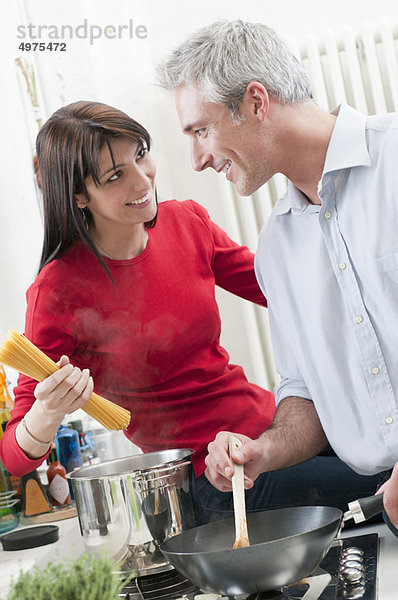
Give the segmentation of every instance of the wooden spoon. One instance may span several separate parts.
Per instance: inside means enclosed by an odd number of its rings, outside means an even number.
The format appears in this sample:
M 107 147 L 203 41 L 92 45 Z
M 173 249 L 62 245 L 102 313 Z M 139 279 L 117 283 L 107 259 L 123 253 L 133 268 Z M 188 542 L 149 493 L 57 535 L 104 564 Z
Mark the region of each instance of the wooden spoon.
M 244 475 L 244 466 L 234 462 L 234 473 L 232 477 L 233 498 L 236 536 L 233 548 L 241 548 L 250 546 L 248 535 L 245 502 Z M 229 436 L 229 453 L 232 461 L 232 451 L 242 445 L 242 442 L 234 436 Z

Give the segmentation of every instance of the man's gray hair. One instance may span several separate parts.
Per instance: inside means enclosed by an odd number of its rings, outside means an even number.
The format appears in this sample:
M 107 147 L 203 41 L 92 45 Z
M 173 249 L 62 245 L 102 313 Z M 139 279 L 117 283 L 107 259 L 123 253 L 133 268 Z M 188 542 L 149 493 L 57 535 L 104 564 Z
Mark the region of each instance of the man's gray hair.
M 204 100 L 221 104 L 227 108 L 233 118 L 239 117 L 239 107 L 248 84 L 252 81 L 261 82 L 271 96 L 283 103 L 297 103 L 312 100 L 312 94 L 307 76 L 302 66 L 285 43 L 280 39 L 274 30 L 261 23 L 255 24 L 239 21 L 218 21 L 195 32 L 183 43 L 173 51 L 166 61 L 158 67 L 157 73 L 160 85 L 167 89 L 173 90 L 182 85 L 199 85 Z

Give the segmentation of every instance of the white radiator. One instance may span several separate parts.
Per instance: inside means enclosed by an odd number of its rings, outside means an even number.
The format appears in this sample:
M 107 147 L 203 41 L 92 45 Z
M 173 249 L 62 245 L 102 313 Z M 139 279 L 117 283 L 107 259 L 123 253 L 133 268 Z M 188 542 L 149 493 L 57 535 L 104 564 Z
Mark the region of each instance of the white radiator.
M 348 26 L 336 36 L 328 30 L 320 40 L 315 35 L 308 38 L 297 53 L 308 74 L 317 103 L 323 108 L 331 109 L 342 102 L 346 102 L 366 114 L 392 112 L 398 110 L 398 63 L 397 59 L 398 39 L 398 27 L 385 21 L 373 26 L 368 23 L 361 25 L 356 32 Z
M 315 100 L 320 107 L 330 111 L 344 101 L 365 114 L 372 114 L 398 111 L 398 25 L 384 21 L 377 24 L 362 23 L 357 29 L 346 27 L 338 32 L 326 31 L 321 34 L 308 36 L 300 42 L 295 41 L 290 44 L 294 53 L 301 61 L 309 77 Z M 267 219 L 277 198 L 285 192 L 287 180 L 281 175 L 276 175 L 264 186 L 250 198 L 241 198 L 237 196 L 234 186 L 227 183 L 224 196 L 225 210 L 229 217 L 229 230 L 232 236 L 252 249 L 256 248 L 259 231 Z M 278 379 L 275 369 L 266 311 L 249 305 L 245 309 L 245 323 L 252 345 L 251 356 L 256 382 L 271 390 Z

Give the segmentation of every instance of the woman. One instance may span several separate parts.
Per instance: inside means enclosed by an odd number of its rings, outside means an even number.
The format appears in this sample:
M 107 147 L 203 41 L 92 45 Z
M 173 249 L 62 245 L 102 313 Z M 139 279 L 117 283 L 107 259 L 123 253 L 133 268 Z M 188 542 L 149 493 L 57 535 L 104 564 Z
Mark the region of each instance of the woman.
M 126 435 L 145 452 L 173 447 L 194 448 L 193 461 L 199 492 L 208 514 L 205 519 L 227 516 L 224 504 L 231 499 L 210 486 L 204 476 L 206 447 L 220 430 L 236 431 L 255 438 L 270 425 L 275 408 L 272 394 L 248 382 L 241 367 L 229 364 L 227 352 L 219 345 L 220 319 L 215 297 L 215 284 L 257 304 L 266 305 L 255 279 L 252 255 L 246 247 L 238 246 L 210 220 L 205 210 L 193 201 L 157 203 L 155 183 L 156 166 L 150 154 L 150 134 L 138 123 L 117 109 L 95 102 L 76 102 L 55 112 L 38 134 L 37 152 L 42 178 L 45 235 L 39 274 L 27 293 L 26 336 L 54 360 L 60 359 L 60 370 L 39 384 L 21 374 L 15 392 L 15 409 L 1 442 L 0 455 L 7 468 L 15 474 L 26 473 L 39 466 L 48 453 L 51 441 L 64 417 L 84 405 L 94 388 L 97 392 L 131 411 L 132 417 Z M 312 461 L 291 469 L 288 479 L 282 471 L 267 475 L 267 489 L 260 489 L 260 505 L 254 492 L 248 499 L 249 508 L 260 509 L 279 504 L 279 485 L 289 504 L 319 502 L 318 488 L 330 477 L 330 466 L 316 475 L 315 496 L 307 491 L 312 488 L 306 474 L 314 471 Z M 334 457 L 340 480 L 342 470 L 350 480 L 355 475 Z M 220 511 L 209 514 L 220 500 Z M 370 493 L 375 488 L 366 478 Z

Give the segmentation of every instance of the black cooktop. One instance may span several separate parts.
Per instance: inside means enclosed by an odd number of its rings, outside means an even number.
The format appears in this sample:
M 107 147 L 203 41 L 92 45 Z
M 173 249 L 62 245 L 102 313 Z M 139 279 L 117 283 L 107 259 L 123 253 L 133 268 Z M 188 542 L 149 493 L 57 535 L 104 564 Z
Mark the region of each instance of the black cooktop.
M 247 596 L 239 596 L 237 600 L 377 600 L 377 567 L 379 544 L 379 539 L 376 533 L 357 536 L 353 536 L 335 541 L 321 563 L 307 583 L 286 586 L 279 590 L 273 590 Z M 201 600 L 200 596 L 204 593 L 174 569 L 170 569 L 161 573 L 136 578 L 124 587 L 119 597 L 126 600 Z M 330 574 L 330 580 L 324 588 L 325 580 L 329 579 L 324 573 Z M 324 591 L 317 591 L 319 584 Z M 218 597 L 214 594 L 214 600 Z

